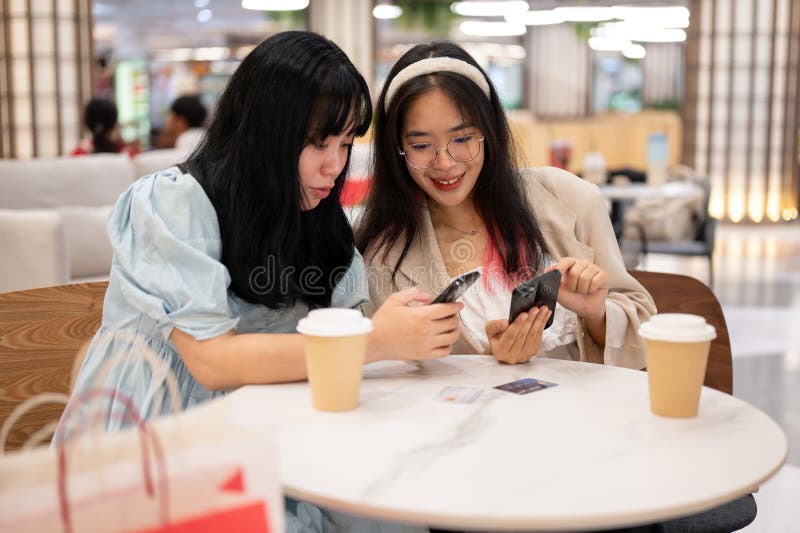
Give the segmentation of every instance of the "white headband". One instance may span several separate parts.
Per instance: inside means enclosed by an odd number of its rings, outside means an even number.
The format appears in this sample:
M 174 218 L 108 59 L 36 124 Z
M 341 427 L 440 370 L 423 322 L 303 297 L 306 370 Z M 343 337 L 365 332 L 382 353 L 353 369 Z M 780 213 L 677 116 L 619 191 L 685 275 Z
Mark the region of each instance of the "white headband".
M 394 95 L 401 86 L 413 78 L 427 74 L 442 72 L 451 72 L 462 75 L 475 83 L 489 99 L 490 95 L 490 85 L 479 69 L 464 61 L 450 57 L 430 57 L 413 63 L 402 69 L 391 82 L 386 92 L 385 103 L 385 109 L 387 113 Z

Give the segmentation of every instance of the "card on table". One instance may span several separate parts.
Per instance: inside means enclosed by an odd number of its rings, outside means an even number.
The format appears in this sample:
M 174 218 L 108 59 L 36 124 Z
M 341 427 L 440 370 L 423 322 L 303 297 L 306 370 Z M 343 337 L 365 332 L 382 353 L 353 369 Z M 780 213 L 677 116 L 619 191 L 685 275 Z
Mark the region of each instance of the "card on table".
M 435 396 L 434 400 L 456 403 L 472 403 L 479 397 L 482 392 L 480 388 L 457 386 L 446 386 Z
M 525 378 L 497 386 L 493 388 L 519 394 L 525 394 L 552 387 L 557 385 L 556 383 L 530 378 Z

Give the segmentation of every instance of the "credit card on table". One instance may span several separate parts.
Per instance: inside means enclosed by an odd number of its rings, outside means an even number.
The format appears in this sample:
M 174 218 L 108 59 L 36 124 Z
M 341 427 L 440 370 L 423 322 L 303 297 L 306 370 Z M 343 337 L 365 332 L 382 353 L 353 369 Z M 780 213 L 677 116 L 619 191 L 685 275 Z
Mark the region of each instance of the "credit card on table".
M 434 398 L 434 400 L 456 403 L 463 403 L 467 404 L 472 403 L 479 397 L 482 392 L 481 388 L 457 386 L 445 386 Z
M 556 383 L 530 378 L 521 379 L 494 387 L 495 388 L 501 390 L 518 394 L 526 394 L 558 385 Z

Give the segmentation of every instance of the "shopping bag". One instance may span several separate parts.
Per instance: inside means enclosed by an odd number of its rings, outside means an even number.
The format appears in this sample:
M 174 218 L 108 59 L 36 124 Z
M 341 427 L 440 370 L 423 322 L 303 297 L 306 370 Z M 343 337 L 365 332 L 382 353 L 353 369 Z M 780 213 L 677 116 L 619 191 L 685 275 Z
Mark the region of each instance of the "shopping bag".
M 163 418 L 154 423 L 140 424 L 119 433 L 86 435 L 56 448 L 40 448 L 12 453 L 0 458 L 0 531 L 26 532 L 59 531 L 80 533 L 133 532 L 162 533 L 231 531 L 261 533 L 283 531 L 283 505 L 274 458 L 274 444 L 268 428 L 243 428 L 226 422 L 224 399 L 181 414 Z
M 180 412 L 145 422 L 139 419 L 134 405 L 116 390 L 95 389 L 74 397 L 64 414 L 79 430 L 93 425 L 91 417 L 71 415 L 70 411 L 97 399 L 112 399 L 126 407 L 121 415 L 133 423 L 129 429 L 115 433 L 88 432 L 51 448 L 25 449 L 0 456 L 0 532 L 130 533 L 235 532 L 255 533 L 280 532 L 284 529 L 283 501 L 277 471 L 273 436 L 268 427 L 242 427 L 226 420 L 227 401 L 223 398 L 184 412 Z M 7 420 L 6 425 L 14 423 L 21 413 L 45 401 L 64 401 L 54 395 L 41 395 L 21 404 Z M 3 426 L 0 436 L 7 435 L 9 428 Z M 154 357 L 144 356 L 152 365 Z

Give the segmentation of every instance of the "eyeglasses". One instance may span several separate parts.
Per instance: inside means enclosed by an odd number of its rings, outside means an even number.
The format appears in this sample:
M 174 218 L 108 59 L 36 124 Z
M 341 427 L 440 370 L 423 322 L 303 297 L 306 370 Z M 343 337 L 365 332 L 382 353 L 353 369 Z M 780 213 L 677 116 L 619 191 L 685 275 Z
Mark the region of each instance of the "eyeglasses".
M 414 143 L 407 146 L 405 151 L 399 149 L 399 154 L 404 156 L 408 164 L 415 169 L 422 170 L 430 168 L 434 166 L 438 156 L 439 151 L 446 150 L 452 159 L 458 162 L 468 162 L 474 160 L 479 154 L 481 145 L 485 137 L 478 138 L 474 135 L 463 135 L 450 140 L 446 146 L 441 148 L 435 148 L 431 143 Z

